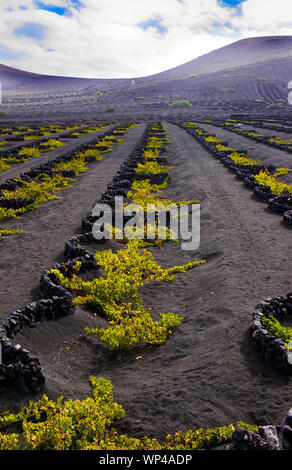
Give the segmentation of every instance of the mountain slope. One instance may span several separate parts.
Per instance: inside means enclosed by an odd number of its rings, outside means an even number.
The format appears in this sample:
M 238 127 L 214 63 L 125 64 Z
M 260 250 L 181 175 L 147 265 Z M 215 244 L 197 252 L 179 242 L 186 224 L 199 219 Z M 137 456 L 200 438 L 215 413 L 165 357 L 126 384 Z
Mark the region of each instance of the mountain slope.
M 271 113 L 269 106 L 277 103 L 277 112 L 291 114 L 292 107 L 287 102 L 289 82 L 292 78 L 292 36 L 267 37 L 244 39 L 214 51 L 175 68 L 152 76 L 133 79 L 88 79 L 46 76 L 24 72 L 4 66 L 0 66 L 0 77 L 3 87 L 3 101 L 4 109 L 12 119 L 20 115 L 34 118 L 42 116 L 58 115 L 63 118 L 76 115 L 103 119 L 108 118 L 107 109 L 114 109 L 112 116 L 116 119 L 132 118 L 141 119 L 145 117 L 172 117 L 184 115 L 193 116 L 207 116 L 211 113 L 223 116 L 241 112 L 254 113 Z M 188 100 L 192 106 L 187 108 L 174 108 L 170 105 L 179 100 Z

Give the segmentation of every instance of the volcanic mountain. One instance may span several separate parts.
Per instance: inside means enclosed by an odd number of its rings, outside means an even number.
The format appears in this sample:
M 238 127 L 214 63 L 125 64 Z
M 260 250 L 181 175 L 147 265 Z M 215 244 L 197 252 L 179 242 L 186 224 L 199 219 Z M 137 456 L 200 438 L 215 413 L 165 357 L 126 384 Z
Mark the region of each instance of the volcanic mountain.
M 4 65 L 0 65 L 0 77 L 3 93 L 2 111 L 7 112 L 10 118 L 15 118 L 19 112 L 26 118 L 35 118 L 46 115 L 49 119 L 57 115 L 63 118 L 78 112 L 79 116 L 104 119 L 108 112 L 117 119 L 133 117 L 137 119 L 149 116 L 165 118 L 180 115 L 207 115 L 211 113 L 224 116 L 233 113 L 291 113 L 287 98 L 289 92 L 288 84 L 292 77 L 292 36 L 269 36 L 244 39 L 213 51 L 172 69 L 151 76 L 128 79 L 89 79 L 49 76 L 21 71 Z

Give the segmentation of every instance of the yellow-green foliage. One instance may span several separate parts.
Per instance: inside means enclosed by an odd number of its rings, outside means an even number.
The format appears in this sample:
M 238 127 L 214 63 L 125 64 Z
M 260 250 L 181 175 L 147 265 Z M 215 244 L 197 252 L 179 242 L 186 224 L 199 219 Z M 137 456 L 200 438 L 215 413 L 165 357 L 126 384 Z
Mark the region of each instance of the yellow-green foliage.
M 0 159 L 0 172 L 6 171 L 11 168 L 11 166 L 7 164 L 6 159 Z
M 145 159 L 151 158 L 152 159 L 158 158 L 159 157 L 161 153 L 159 149 L 157 148 L 153 149 L 155 150 L 150 149 L 146 149 L 143 151 L 143 155 Z
M 146 180 L 148 179 L 138 181 L 134 181 L 131 186 L 131 191 L 128 191 L 127 196 L 131 201 L 132 203 L 139 204 L 146 210 L 148 205 L 152 204 L 154 205 L 159 203 L 163 203 L 167 204 L 171 202 L 171 201 L 164 200 L 160 197 L 161 191 L 167 187 L 168 178 L 165 178 L 164 182 L 160 185 L 150 184 L 150 180 Z
M 166 269 L 162 268 L 154 259 L 152 253 L 145 249 L 141 251 L 139 247 L 139 240 L 135 239 L 128 242 L 126 249 L 122 249 L 114 254 L 111 249 L 95 253 L 96 260 L 102 271 L 102 275 L 92 281 L 84 281 L 76 274 L 80 268 L 80 263 L 76 263 L 75 272 L 68 278 L 58 270 L 52 270 L 47 273 L 53 275 L 59 283 L 76 294 L 74 301 L 77 305 L 91 305 L 103 313 L 110 322 L 108 329 L 96 329 L 86 328 L 86 334 L 98 336 L 113 349 L 126 347 L 136 344 L 144 343 L 159 344 L 164 342 L 182 320 L 178 315 L 173 313 L 161 314 L 161 321 L 153 321 L 149 310 L 144 305 L 138 291 L 140 287 L 151 282 L 171 282 L 175 280 L 175 273 L 182 273 L 199 265 L 206 261 L 196 261 Z
M 24 231 L 22 230 L 15 230 L 3 229 L 1 230 L 0 231 L 0 237 L 13 235 L 18 234 L 24 233 Z
M 250 136 L 255 137 L 263 137 L 263 134 L 257 133 L 253 131 L 246 130 L 244 129 L 236 128 L 236 130 Z
M 181 201 L 175 202 L 171 200 L 162 199 L 161 194 L 162 190 L 167 187 L 168 179 L 166 177 L 164 181 L 161 185 L 154 184 L 150 184 L 150 180 L 135 180 L 132 184 L 131 191 L 128 191 L 127 196 L 131 201 L 131 203 L 138 204 L 149 214 L 151 212 L 157 212 L 161 206 L 167 207 L 171 204 L 175 204 L 177 206 L 195 204 L 199 202 L 197 200 L 189 201 Z M 143 247 L 154 245 L 161 247 L 162 243 L 168 240 L 173 241 L 179 241 L 175 238 L 175 234 L 168 227 L 160 225 L 159 221 L 156 217 L 153 226 L 147 220 L 147 225 L 144 220 L 144 214 L 141 214 L 139 222 L 139 227 L 136 226 L 135 237 L 139 239 L 140 246 Z M 132 236 L 132 231 L 131 227 L 124 227 L 123 242 L 127 242 Z M 106 227 L 113 231 L 115 236 L 118 232 L 114 227 Z M 128 203 L 124 203 L 124 208 L 128 207 Z M 138 213 L 137 216 L 139 218 Z
M 7 199 L 32 199 L 36 201 L 20 209 L 12 209 L 0 208 L 0 220 L 11 218 L 17 218 L 22 214 L 37 208 L 39 203 L 46 202 L 55 199 L 60 199 L 54 193 L 70 187 L 69 182 L 75 181 L 70 178 L 65 178 L 57 174 L 51 178 L 47 175 L 40 175 L 37 181 L 26 182 L 19 178 L 15 180 L 20 183 L 20 187 L 13 191 L 3 190 L 1 197 Z
M 251 158 L 247 157 L 243 154 L 238 153 L 236 150 L 231 148 L 224 145 L 222 145 L 222 140 L 216 137 L 212 136 L 208 136 L 208 134 L 204 131 L 200 129 L 195 127 L 196 126 L 192 123 L 184 123 L 185 126 L 193 128 L 198 135 L 202 135 L 207 137 L 204 137 L 205 141 L 212 143 L 214 143 L 216 148 L 220 151 L 222 151 L 231 152 L 227 155 L 234 161 L 235 164 L 244 165 L 254 165 L 254 166 L 259 164 L 262 162 L 259 160 L 255 160 Z
M 25 136 L 24 135 L 23 140 L 29 141 L 27 140 L 33 140 L 38 139 L 41 137 L 38 135 L 27 135 L 29 136 Z M 42 136 L 46 136 L 50 135 L 50 132 L 42 132 Z
M 221 144 L 217 144 L 216 147 L 219 151 L 227 151 L 225 152 L 229 151 L 233 152 L 233 149 L 229 147 L 227 147 Z
M 282 140 L 278 138 L 271 137 L 270 139 L 269 137 L 269 141 L 275 143 L 281 144 L 284 145 L 291 145 L 291 141 L 289 139 L 283 140 Z
M 2 193 L 2 197 L 6 199 L 18 198 L 24 199 L 28 199 L 32 198 L 38 203 L 42 203 L 54 199 L 60 199 L 52 193 L 60 191 L 66 188 L 71 187 L 68 182 L 74 181 L 69 178 L 65 178 L 60 175 L 56 175 L 50 178 L 48 175 L 41 175 L 38 179 L 38 181 L 27 182 L 20 179 L 16 180 L 20 183 L 20 187 L 13 191 L 3 190 Z
M 58 172 L 66 170 L 75 170 L 77 174 L 87 171 L 88 169 L 85 164 L 85 157 L 89 155 L 94 155 L 98 161 L 103 158 L 99 156 L 99 150 L 88 150 L 83 153 L 79 153 L 75 158 L 67 162 L 62 162 L 56 165 L 53 169 L 55 173 L 53 177 L 43 174 L 38 176 L 35 181 L 30 182 L 30 183 L 16 179 L 21 185 L 16 191 L 2 191 L 2 198 L 13 198 L 34 199 L 35 202 L 17 210 L 12 209 L 0 208 L 0 220 L 12 218 L 18 218 L 21 214 L 36 209 L 39 203 L 46 202 L 53 199 L 60 199 L 54 193 L 71 187 L 69 183 L 73 182 L 75 179 L 62 177 Z M 27 161 L 28 157 L 33 158 L 40 155 L 39 149 L 32 147 L 24 147 L 19 152 L 20 158 L 10 157 L 0 160 L 0 171 L 4 171 L 10 168 L 9 163 L 14 163 L 22 161 Z M 122 142 L 122 139 L 114 143 L 108 139 L 114 136 L 110 136 L 102 141 L 107 146 L 109 151 L 114 144 Z M 133 125 L 121 126 L 121 130 L 127 132 Z M 51 145 L 52 140 L 47 142 Z
M 235 149 L 231 154 L 227 155 L 234 161 L 234 163 L 242 165 L 257 165 L 261 163 L 261 161 L 259 160 L 254 160 L 251 158 L 246 157 L 244 154 L 240 154 Z
M 61 162 L 55 166 L 53 170 L 56 172 L 62 171 L 73 170 L 75 171 L 77 175 L 85 172 L 89 169 L 86 165 L 84 156 L 76 156 L 76 158 L 74 158 L 66 162 Z
M 173 436 L 168 433 L 165 442 L 160 443 L 154 438 L 145 437 L 140 439 L 118 434 L 112 426 L 115 421 L 125 417 L 125 412 L 121 405 L 114 402 L 112 385 L 110 381 L 104 378 L 98 378 L 91 376 L 89 380 L 92 388 L 92 396 L 82 400 L 66 400 L 61 396 L 55 401 L 51 400 L 45 395 L 38 401 L 31 401 L 17 413 L 5 413 L 0 416 L 0 430 L 16 424 L 21 428 L 21 434 L 13 433 L 0 433 L 0 450 L 59 450 L 63 451 L 82 450 L 188 450 L 211 449 L 230 442 L 235 428 L 240 426 L 257 433 L 258 428 L 238 421 L 236 427 L 232 424 L 205 430 L 201 428 L 184 432 L 179 431 Z
M 292 328 L 290 327 L 283 327 L 280 323 L 273 315 L 269 315 L 268 317 L 264 316 L 262 318 L 262 322 L 263 324 L 270 333 L 278 338 L 281 338 L 284 342 L 287 349 L 291 350 L 292 348 L 287 345 L 292 341 Z
M 221 139 L 217 138 L 218 137 L 209 136 L 205 138 L 204 138 L 206 142 L 214 143 L 218 143 L 222 142 Z
M 147 144 L 148 147 L 160 148 L 164 146 L 166 142 L 166 139 L 159 138 L 155 137 L 150 137 Z
M 179 206 L 183 204 L 193 204 L 198 203 L 198 200 L 182 201 L 176 201 L 163 199 L 160 195 L 163 189 L 167 188 L 168 178 L 165 178 L 164 182 L 160 185 L 154 184 L 150 184 L 150 180 L 146 180 L 148 179 L 133 182 L 131 187 L 131 191 L 128 191 L 127 196 L 131 201 L 132 203 L 139 204 L 145 211 L 146 209 L 150 210 L 152 205 L 155 206 L 159 204 L 162 204 L 166 206 L 173 203 Z
M 179 100 L 174 102 L 169 105 L 171 107 L 192 107 L 192 104 L 187 100 Z
M 258 184 L 270 187 L 272 193 L 277 195 L 286 194 L 292 195 L 292 185 L 283 183 L 277 181 L 277 177 L 278 178 L 287 174 L 291 171 L 290 169 L 280 168 L 273 174 L 266 170 L 262 170 L 256 175 L 254 177 Z
M 66 400 L 62 396 L 55 402 L 51 400 L 45 395 L 37 402 L 32 401 L 17 414 L 7 414 L 0 418 L 0 428 L 6 427 L 10 424 L 21 423 L 23 435 L 24 448 L 28 450 L 74 450 L 83 449 L 90 444 L 97 444 L 105 438 L 108 429 L 115 420 L 124 417 L 125 413 L 122 407 L 113 401 L 112 386 L 108 380 L 101 378 L 89 377 L 92 387 L 92 396 L 84 400 Z M 20 449 L 19 435 L 6 435 L 0 434 L 1 450 Z
M 47 141 L 39 144 L 43 151 L 47 151 L 51 150 L 64 146 L 65 144 L 57 139 L 50 139 Z
M 151 162 L 147 161 L 144 163 L 138 163 L 137 170 L 136 168 L 136 173 L 141 174 L 157 174 L 167 172 L 174 168 L 171 166 L 162 165 L 156 162 Z
M 31 158 L 37 158 L 41 155 L 41 151 L 36 147 L 23 147 L 18 151 L 18 155 L 23 156 L 25 160 L 26 161 L 27 161 Z
M 99 152 L 98 149 L 88 149 L 83 152 L 77 154 L 77 156 L 88 157 L 95 157 L 97 161 L 103 160 L 103 158 L 100 154 L 100 150 Z

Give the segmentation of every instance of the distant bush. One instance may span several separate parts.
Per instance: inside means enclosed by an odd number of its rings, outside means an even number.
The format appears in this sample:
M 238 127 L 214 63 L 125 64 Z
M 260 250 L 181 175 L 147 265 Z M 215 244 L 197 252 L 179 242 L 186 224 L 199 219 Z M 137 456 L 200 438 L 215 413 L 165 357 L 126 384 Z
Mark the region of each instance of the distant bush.
M 102 93 L 103 92 L 99 91 L 95 94 L 100 95 L 102 95 Z
M 0 114 L 0 117 L 3 117 L 8 116 L 8 112 L 4 111 L 3 110 Z
M 265 108 L 270 109 L 279 109 L 283 107 L 280 103 L 273 103 L 269 105 Z
M 154 103 L 152 102 L 143 102 L 140 104 L 147 105 L 151 105 Z
M 222 78 L 226 78 L 230 76 L 230 74 L 228 73 L 225 74 L 220 77 Z
M 225 88 L 221 90 L 223 93 L 231 93 L 235 92 L 235 89 L 233 88 Z
M 106 109 L 105 112 L 110 113 L 114 112 L 115 110 L 115 108 L 114 107 L 110 107 Z
M 175 102 L 169 105 L 172 107 L 192 107 L 192 104 L 187 100 L 180 100 Z
M 166 96 L 162 95 L 158 95 L 158 99 L 166 99 Z
M 263 99 L 256 99 L 256 102 L 261 103 L 265 102 L 264 101 Z
M 265 77 L 259 77 L 258 80 L 261 81 L 265 82 L 269 80 Z
M 180 98 L 180 95 L 178 94 L 174 95 L 173 94 L 173 98 Z

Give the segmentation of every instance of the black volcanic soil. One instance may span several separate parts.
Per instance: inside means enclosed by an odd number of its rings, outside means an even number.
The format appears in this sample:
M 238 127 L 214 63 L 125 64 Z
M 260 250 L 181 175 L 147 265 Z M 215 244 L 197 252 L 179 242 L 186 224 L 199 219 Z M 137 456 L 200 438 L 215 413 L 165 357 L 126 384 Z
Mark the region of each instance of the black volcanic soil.
M 90 170 L 78 176 L 72 188 L 58 193 L 63 199 L 48 202 L 32 212 L 24 214 L 21 219 L 1 223 L 6 228 L 17 228 L 25 231 L 19 237 L 9 237 L 1 239 L 0 255 L 1 259 L 1 293 L 0 318 L 6 316 L 10 311 L 38 298 L 38 282 L 43 271 L 57 262 L 62 257 L 65 241 L 76 232 L 80 232 L 81 218 L 91 211 L 93 205 L 110 182 L 122 163 L 127 157 L 141 135 L 145 126 L 141 125 L 130 130 L 125 142 L 117 146 L 112 152 L 104 154 L 104 160 L 94 163 L 88 164 Z M 16 176 L 17 169 L 12 169 L 2 175 L 9 173 L 9 177 Z M 51 159 L 56 157 L 58 150 L 52 151 Z M 44 161 L 42 157 L 38 157 L 39 164 Z M 75 145 L 79 145 L 79 140 L 75 139 Z M 28 162 L 24 165 L 32 166 L 32 162 Z M 20 264 L 24 267 L 24 272 L 19 268 Z M 87 141 L 93 138 L 87 136 Z M 37 164 L 34 160 L 33 166 Z M 67 145 L 72 147 L 72 143 Z
M 183 130 L 169 123 L 168 130 L 171 137 L 173 154 L 171 162 L 175 167 L 165 196 L 174 200 L 199 199 L 201 203 L 201 244 L 197 251 L 182 251 L 179 243 L 166 243 L 161 250 L 153 248 L 156 259 L 164 266 L 179 264 L 198 258 L 207 260 L 206 264 L 177 277 L 176 283 L 143 288 L 143 297 L 156 313 L 174 311 L 185 317 L 182 323 L 164 345 L 157 347 L 148 346 L 117 353 L 111 352 L 97 340 L 85 339 L 83 331 L 85 326 L 105 324 L 81 308 L 73 316 L 41 325 L 36 329 L 24 330 L 15 340 L 37 355 L 40 359 L 46 379 L 45 393 L 54 399 L 59 396 L 85 398 L 90 392 L 88 380 L 89 375 L 101 376 L 112 380 L 115 400 L 124 406 L 126 417 L 117 426 L 117 430 L 139 437 L 146 435 L 163 439 L 167 433 L 201 426 L 210 427 L 243 421 L 255 424 L 280 424 L 291 403 L 291 379 L 284 376 L 260 359 L 250 344 L 247 333 L 255 305 L 264 298 L 291 289 L 291 232 L 281 225 L 280 216 L 267 212 L 264 205 L 254 200 L 242 184 Z M 64 242 L 72 233 L 80 231 L 80 218 L 90 211 L 92 205 L 130 152 L 144 129 L 141 125 L 129 133 L 128 140 L 79 178 L 73 189 L 63 193 L 63 199 L 43 205 L 39 210 L 25 216 L 19 223 L 28 232 L 18 238 L 1 239 L 2 289 L 2 315 L 38 296 L 37 283 L 41 272 L 63 258 Z M 0 409 L 16 409 L 25 400 L 14 393 L 0 396 Z M 116 246 L 115 242 L 109 242 L 103 248 Z
M 197 252 L 181 250 L 180 243 L 167 243 L 160 249 L 151 249 L 162 266 L 179 264 L 198 258 L 206 258 L 207 264 L 178 276 L 175 284 L 144 287 L 142 296 L 155 313 L 173 311 L 185 317 L 182 323 L 164 345 L 157 347 L 147 346 L 116 353 L 110 351 L 98 341 L 84 337 L 84 327 L 105 325 L 105 321 L 80 308 L 73 316 L 41 325 L 36 329 L 25 330 L 14 339 L 40 358 L 46 381 L 44 392 L 54 399 L 63 394 L 66 398 L 86 398 L 90 392 L 88 375 L 104 376 L 113 382 L 115 400 L 123 405 L 127 416 L 117 426 L 118 430 L 139 437 L 146 434 L 161 439 L 179 429 L 219 426 L 240 420 L 254 424 L 279 424 L 291 405 L 291 380 L 263 361 L 252 348 L 247 333 L 255 305 L 266 297 L 291 290 L 291 232 L 281 224 L 281 217 L 266 211 L 266 204 L 255 201 L 248 190 L 222 165 L 212 157 L 182 129 L 169 123 L 168 130 L 172 139 L 172 163 L 175 167 L 164 197 L 175 199 L 199 199 L 201 203 L 201 244 Z M 282 116 L 292 120 L 291 106 L 287 104 L 288 83 L 292 78 L 292 37 L 248 40 L 234 44 L 162 74 L 131 80 L 88 80 L 39 76 L 0 66 L 0 79 L 3 83 L 3 102 L 0 108 L 0 126 L 6 127 L 15 124 L 48 124 L 141 121 L 140 125 L 130 131 L 124 143 L 118 146 L 101 161 L 90 165 L 90 171 L 79 176 L 72 189 L 59 193 L 62 199 L 44 204 L 18 221 L 8 221 L 3 227 L 23 228 L 25 234 L 0 239 L 1 300 L 0 315 L 1 320 L 13 310 L 39 298 L 38 283 L 42 272 L 64 259 L 64 243 L 72 234 L 81 232 L 80 219 L 88 213 L 142 135 L 146 121 L 161 120 L 165 121 L 207 119 L 244 115 L 248 118 Z M 246 149 L 251 157 L 282 167 L 291 167 L 291 154 L 271 148 L 217 127 L 199 124 L 205 129 L 217 135 L 237 149 Z M 67 149 L 59 149 L 27 163 L 13 166 L 11 170 L 0 174 L 1 182 L 47 159 L 51 159 L 84 141 L 92 139 L 92 135 L 68 143 Z M 11 391 L 0 395 L 0 410 L 16 409 L 28 399 Z M 192 108 L 173 108 L 169 106 L 176 100 L 190 100 Z M 283 108 L 273 110 L 266 107 L 280 102 Z M 117 248 L 117 243 L 111 242 L 101 248 Z M 270 136 L 268 129 L 261 132 Z M 114 112 L 105 111 L 114 106 Z
M 236 133 L 221 128 L 210 124 L 201 124 L 200 122 L 199 126 L 210 134 L 214 134 L 225 142 L 228 142 L 231 147 L 238 150 L 245 150 L 250 158 L 261 161 L 265 166 L 272 165 L 283 168 L 289 168 L 292 170 L 292 154 L 254 141 Z M 288 139 L 290 134 L 285 134 L 278 132 L 274 132 L 263 129 L 263 130 L 256 128 L 255 131 L 264 135 L 276 135 L 283 139 Z M 292 176 L 291 173 L 282 178 L 279 180 L 291 184 L 292 184 Z

